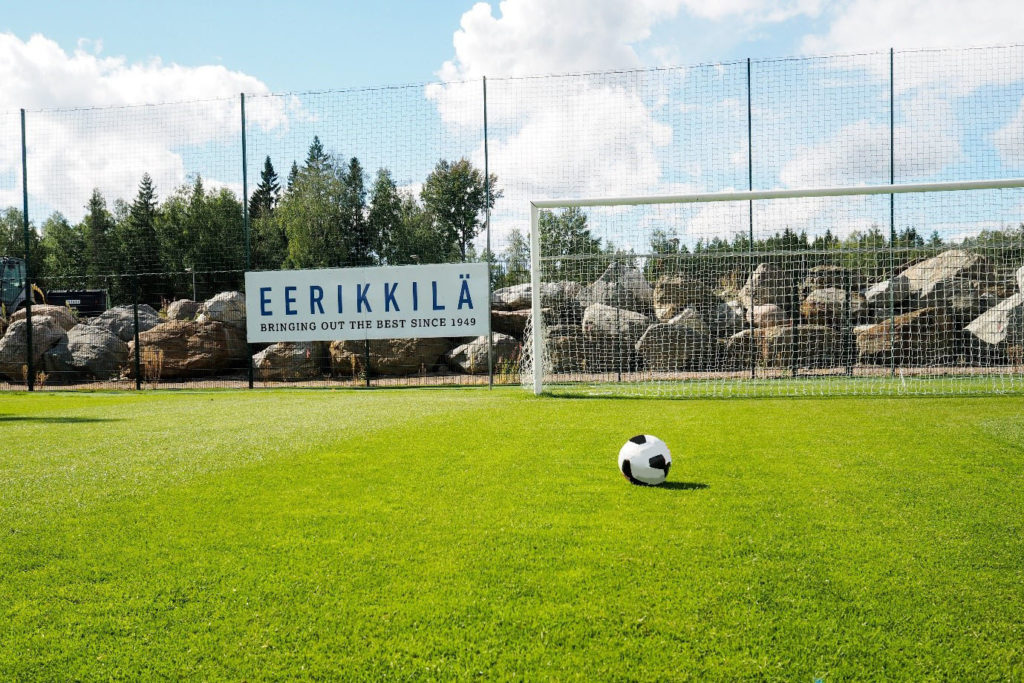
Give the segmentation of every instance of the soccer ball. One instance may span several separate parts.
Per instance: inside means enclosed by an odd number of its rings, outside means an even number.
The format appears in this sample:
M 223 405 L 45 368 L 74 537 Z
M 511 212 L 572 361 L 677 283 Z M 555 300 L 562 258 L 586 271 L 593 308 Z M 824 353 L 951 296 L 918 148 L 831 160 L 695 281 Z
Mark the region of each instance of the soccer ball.
M 620 449 L 618 461 L 620 470 L 629 481 L 636 485 L 656 486 L 661 484 L 665 481 L 671 465 L 671 457 L 670 452 L 666 444 L 658 438 L 650 435 L 639 435 L 631 438 Z

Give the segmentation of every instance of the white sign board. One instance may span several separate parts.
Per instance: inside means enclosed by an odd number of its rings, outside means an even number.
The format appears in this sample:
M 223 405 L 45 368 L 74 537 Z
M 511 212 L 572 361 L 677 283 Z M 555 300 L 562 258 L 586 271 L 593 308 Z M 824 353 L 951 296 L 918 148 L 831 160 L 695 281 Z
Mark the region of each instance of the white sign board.
M 389 338 L 478 336 L 487 334 L 489 309 L 486 262 L 429 265 L 249 272 L 245 273 L 248 342 L 252 343 L 289 341 L 322 341 Z

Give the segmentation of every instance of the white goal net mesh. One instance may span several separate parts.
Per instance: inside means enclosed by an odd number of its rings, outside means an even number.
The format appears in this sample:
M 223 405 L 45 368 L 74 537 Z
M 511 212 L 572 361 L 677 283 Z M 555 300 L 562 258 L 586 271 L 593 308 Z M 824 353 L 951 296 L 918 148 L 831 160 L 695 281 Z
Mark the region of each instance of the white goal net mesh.
M 535 348 L 541 349 L 541 386 L 547 392 L 690 396 L 992 393 L 1022 390 L 1024 383 L 1024 188 L 926 192 L 642 205 L 578 206 L 539 211 L 540 320 L 530 319 L 522 363 L 524 385 L 535 387 Z M 496 309 L 507 292 L 495 291 Z

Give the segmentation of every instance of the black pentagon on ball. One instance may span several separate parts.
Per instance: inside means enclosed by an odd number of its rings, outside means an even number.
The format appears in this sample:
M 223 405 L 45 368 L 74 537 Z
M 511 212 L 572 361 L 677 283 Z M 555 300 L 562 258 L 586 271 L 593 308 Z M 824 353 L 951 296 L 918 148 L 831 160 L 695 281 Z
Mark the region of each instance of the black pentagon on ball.
M 654 456 L 649 459 L 649 466 L 653 468 L 658 469 L 665 470 L 666 474 L 671 463 L 667 463 L 664 455 L 660 454 L 655 456 Z
M 636 444 L 641 445 L 646 443 L 646 439 L 645 435 L 638 435 L 629 439 L 629 441 Z
M 629 482 L 634 485 L 641 486 L 650 486 L 650 485 L 637 479 L 632 476 L 630 461 L 627 459 L 622 462 L 622 472 Z

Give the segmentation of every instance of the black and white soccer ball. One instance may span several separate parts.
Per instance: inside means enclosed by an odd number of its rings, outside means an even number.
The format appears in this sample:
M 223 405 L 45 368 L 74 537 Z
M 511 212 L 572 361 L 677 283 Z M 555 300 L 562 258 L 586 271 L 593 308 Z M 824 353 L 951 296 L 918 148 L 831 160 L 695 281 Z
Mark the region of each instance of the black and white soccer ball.
M 656 486 L 662 484 L 666 480 L 671 464 L 671 456 L 667 445 L 659 438 L 649 435 L 639 435 L 631 438 L 620 449 L 618 461 L 620 470 L 629 481 L 636 485 Z

